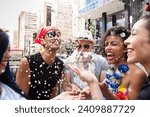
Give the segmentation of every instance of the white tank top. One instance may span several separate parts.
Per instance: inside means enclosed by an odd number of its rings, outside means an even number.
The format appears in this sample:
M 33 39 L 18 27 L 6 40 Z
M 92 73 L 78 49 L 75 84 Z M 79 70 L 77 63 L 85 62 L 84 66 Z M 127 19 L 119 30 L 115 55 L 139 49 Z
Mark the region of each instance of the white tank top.
M 5 84 L 1 82 L 0 83 L 1 92 L 0 95 L 0 100 L 27 100 L 25 98 L 13 90 Z
M 144 71 L 147 77 L 148 77 L 148 74 L 143 65 L 139 63 L 135 63 L 135 65 L 139 67 L 142 71 Z

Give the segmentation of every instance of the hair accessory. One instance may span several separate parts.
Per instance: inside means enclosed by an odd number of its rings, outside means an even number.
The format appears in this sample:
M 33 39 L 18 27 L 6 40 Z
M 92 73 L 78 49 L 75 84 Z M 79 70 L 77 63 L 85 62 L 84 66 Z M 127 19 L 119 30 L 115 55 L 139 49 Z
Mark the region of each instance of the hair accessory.
M 123 33 L 120 33 L 120 37 L 125 38 L 126 37 L 126 33 L 125 32 L 121 32 Z
M 126 36 L 126 33 L 122 31 L 121 33 L 116 31 L 111 31 L 110 34 L 112 36 L 118 35 L 123 38 L 127 37 Z

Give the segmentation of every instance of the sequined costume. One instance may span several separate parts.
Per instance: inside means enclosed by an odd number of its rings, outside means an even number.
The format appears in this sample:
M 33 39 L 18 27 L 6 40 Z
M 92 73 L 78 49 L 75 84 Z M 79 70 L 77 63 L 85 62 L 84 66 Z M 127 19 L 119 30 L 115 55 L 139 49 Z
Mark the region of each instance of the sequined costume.
M 52 65 L 48 65 L 43 59 L 40 53 L 37 53 L 37 54 L 27 57 L 29 64 L 31 72 L 30 71 L 31 77 L 29 84 L 30 84 L 29 90 L 29 94 L 28 94 L 31 99 L 42 100 L 46 100 L 50 99 L 52 91 L 52 90 L 55 86 L 57 82 L 60 79 L 63 68 L 63 63 L 57 56 L 55 60 L 55 61 Z

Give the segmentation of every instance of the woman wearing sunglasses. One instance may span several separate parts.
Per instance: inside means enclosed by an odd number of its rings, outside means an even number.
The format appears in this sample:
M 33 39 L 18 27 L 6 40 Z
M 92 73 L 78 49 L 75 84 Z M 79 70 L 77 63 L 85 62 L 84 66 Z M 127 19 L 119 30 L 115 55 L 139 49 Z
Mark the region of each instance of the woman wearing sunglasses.
M 61 77 L 62 72 L 63 68 L 63 63 L 56 55 L 57 50 L 60 48 L 61 42 L 61 34 L 60 30 L 55 27 L 51 26 L 49 27 L 45 27 L 40 30 L 36 39 L 35 42 L 41 44 L 44 48 L 45 49 L 41 52 L 37 53 L 33 55 L 27 56 L 22 59 L 19 66 L 16 77 L 16 81 L 17 83 L 20 87 L 31 99 L 42 100 L 47 100 L 57 95 L 56 91 L 58 88 L 57 84 Z
M 71 56 L 67 58 L 65 65 L 64 75 L 63 90 L 66 91 L 70 91 L 74 90 L 75 91 L 80 92 L 80 95 L 82 99 L 90 99 L 90 91 L 88 86 L 86 82 L 83 82 L 77 74 L 71 70 L 69 66 L 72 65 L 73 65 L 79 68 L 81 67 L 81 63 L 83 65 L 84 69 L 88 69 L 89 67 L 89 63 L 92 67 L 92 72 L 94 73 L 98 80 L 100 80 L 100 76 L 102 71 L 108 69 L 108 64 L 106 59 L 100 55 L 95 54 L 93 51 L 94 46 L 94 42 L 92 38 L 92 37 L 88 31 L 83 31 L 81 35 L 75 41 L 76 45 L 76 49 Z

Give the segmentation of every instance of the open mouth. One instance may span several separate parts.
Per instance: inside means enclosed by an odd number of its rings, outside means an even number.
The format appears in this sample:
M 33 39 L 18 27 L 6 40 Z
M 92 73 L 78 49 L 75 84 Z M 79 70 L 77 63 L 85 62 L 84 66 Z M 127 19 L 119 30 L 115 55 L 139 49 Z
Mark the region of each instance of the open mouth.
M 115 58 L 115 54 L 113 53 L 107 53 L 107 60 L 113 60 Z

